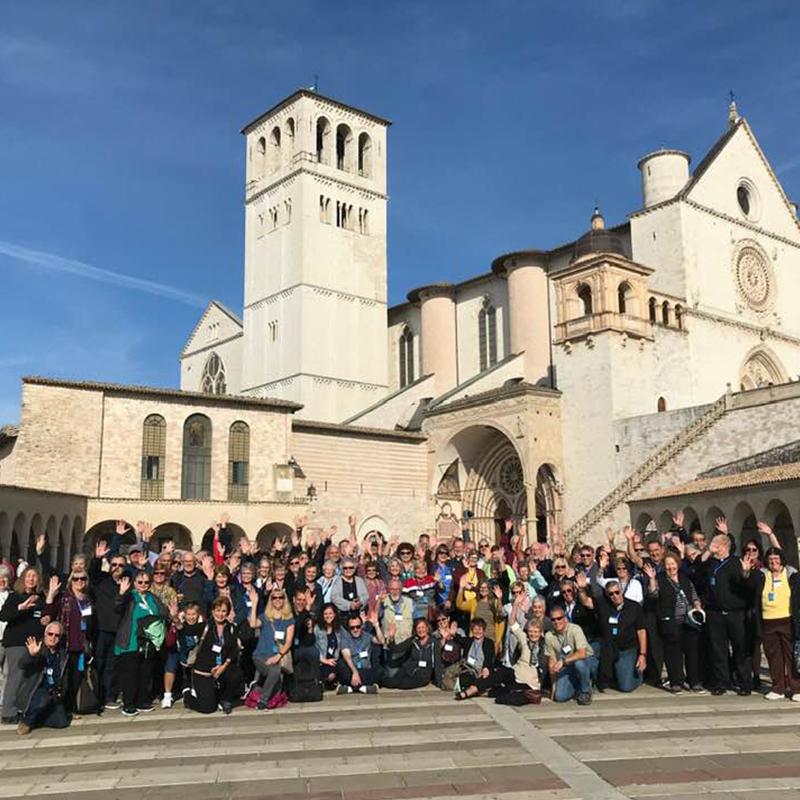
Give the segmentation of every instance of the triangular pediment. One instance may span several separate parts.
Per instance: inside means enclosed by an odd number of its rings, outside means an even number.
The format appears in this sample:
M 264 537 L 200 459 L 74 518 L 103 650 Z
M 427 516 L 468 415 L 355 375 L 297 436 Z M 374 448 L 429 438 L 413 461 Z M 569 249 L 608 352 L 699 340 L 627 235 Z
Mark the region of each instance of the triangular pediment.
M 680 195 L 681 199 L 687 200 L 778 235 L 800 242 L 800 223 L 782 187 L 745 119 L 740 119 L 714 146 L 700 164 L 689 182 Z M 740 204 L 738 193 L 741 186 L 749 193 L 749 213 L 745 214 Z
M 182 351 L 183 356 L 225 340 L 241 335 L 243 331 L 243 323 L 239 317 L 217 301 L 212 301 L 207 307 L 194 329 Z

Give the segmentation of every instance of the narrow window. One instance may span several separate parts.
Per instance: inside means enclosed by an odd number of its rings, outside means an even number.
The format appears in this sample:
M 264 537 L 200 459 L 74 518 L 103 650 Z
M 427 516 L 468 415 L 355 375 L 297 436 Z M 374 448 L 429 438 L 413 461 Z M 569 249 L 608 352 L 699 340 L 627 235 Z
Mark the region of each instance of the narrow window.
M 318 163 L 329 164 L 329 148 L 331 128 L 330 123 L 325 117 L 321 117 L 317 120 L 316 133 L 316 151 L 317 159 Z
M 229 459 L 228 482 L 228 501 L 243 502 L 248 501 L 249 487 L 249 426 L 241 421 L 232 423 L 229 434 Z
M 657 412 L 664 412 L 667 410 L 666 401 L 663 396 L 658 398 L 657 405 Z
M 140 498 L 146 500 L 161 500 L 164 496 L 164 473 L 166 434 L 166 423 L 163 417 L 159 415 L 150 415 L 144 419 L 143 428 L 143 433 Z
M 280 128 L 276 126 L 272 131 L 269 138 L 268 167 L 270 173 L 279 170 L 281 163 L 281 133 Z
M 582 304 L 583 316 L 590 316 L 593 312 L 593 301 L 591 288 L 588 285 L 584 284 L 579 287 L 578 296 Z
M 626 281 L 620 284 L 618 291 L 618 309 L 620 314 L 627 314 L 628 299 L 632 291 L 630 286 Z
M 359 134 L 358 145 L 358 173 L 363 177 L 372 178 L 372 144 L 370 136 L 366 132 Z
M 195 414 L 188 417 L 184 425 L 182 471 L 182 500 L 196 499 L 206 500 L 210 498 L 211 466 L 211 437 L 212 431 L 210 418 L 200 414 Z
M 336 137 L 336 164 L 338 169 L 350 172 L 352 172 L 352 167 L 351 163 L 352 157 L 352 133 L 350 128 L 345 124 L 341 124 L 337 126 Z
M 651 297 L 649 301 L 649 321 L 654 324 L 657 322 L 657 302 L 655 297 Z
M 414 338 L 413 334 L 409 328 L 405 327 L 399 341 L 400 388 L 405 387 L 414 381 Z
M 675 323 L 678 330 L 683 330 L 683 311 L 682 306 L 678 304 L 675 307 Z
M 670 307 L 668 301 L 665 300 L 662 305 L 662 321 L 665 326 L 668 326 L 670 323 Z
M 256 171 L 256 177 L 260 177 L 265 174 L 266 164 L 266 139 L 262 137 L 258 139 L 257 148 Z
M 496 310 L 489 298 L 485 298 L 478 316 L 479 328 L 479 366 L 481 372 L 497 363 L 497 339 Z

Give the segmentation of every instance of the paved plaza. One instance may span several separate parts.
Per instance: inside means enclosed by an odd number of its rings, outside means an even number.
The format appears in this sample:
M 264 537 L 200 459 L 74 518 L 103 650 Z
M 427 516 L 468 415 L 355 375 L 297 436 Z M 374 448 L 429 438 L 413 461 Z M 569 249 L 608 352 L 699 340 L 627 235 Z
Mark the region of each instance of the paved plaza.
M 378 697 L 326 697 L 322 703 L 263 713 L 240 708 L 230 717 L 203 717 L 178 707 L 128 720 L 113 712 L 77 721 L 66 731 L 37 731 L 23 740 L 12 726 L 0 729 L 0 798 L 49 796 L 66 799 L 141 800 L 176 798 L 305 798 L 316 800 L 382 800 L 457 797 L 467 800 L 567 800 L 571 798 L 660 798 L 677 797 L 800 799 L 800 704 L 764 701 L 762 697 L 673 696 L 644 686 L 634 696 L 596 695 L 590 708 L 549 703 L 515 710 L 484 699 L 456 702 L 440 691 L 382 692 Z

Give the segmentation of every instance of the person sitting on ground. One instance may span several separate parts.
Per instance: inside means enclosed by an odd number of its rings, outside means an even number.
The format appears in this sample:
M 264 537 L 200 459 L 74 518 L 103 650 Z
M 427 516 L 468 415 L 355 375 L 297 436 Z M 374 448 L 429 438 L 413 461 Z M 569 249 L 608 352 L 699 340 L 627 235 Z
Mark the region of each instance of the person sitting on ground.
M 561 605 L 556 605 L 551 613 L 552 631 L 545 634 L 545 651 L 552 690 L 552 699 L 556 702 L 565 702 L 575 697 L 579 705 L 589 705 L 591 701 L 591 659 L 593 652 L 580 626 L 569 622 L 565 611 Z
M 385 642 L 376 618 L 365 623 L 357 613 L 352 613 L 344 625 L 340 638 L 341 655 L 337 663 L 337 673 L 340 683 L 338 694 L 358 692 L 376 695 L 381 677 L 379 653 L 378 647 Z
M 219 709 L 226 715 L 231 713 L 234 702 L 241 696 L 242 678 L 239 666 L 240 648 L 236 628 L 233 622 L 233 609 L 229 597 L 221 596 L 214 600 L 211 607 L 211 619 L 206 623 L 198 622 L 191 626 L 183 623 L 186 633 L 198 637 L 197 650 L 189 684 L 183 688 L 184 706 L 200 713 L 209 714 Z M 177 605 L 171 609 L 177 613 Z
M 33 691 L 22 714 L 18 729 L 19 734 L 26 735 L 38 727 L 64 728 L 69 726 L 71 719 L 65 704 L 64 693 L 66 679 L 67 657 L 61 645 L 62 628 L 60 622 L 51 622 L 45 627 L 43 640 L 39 640 L 32 636 L 26 640 L 26 650 L 20 662 L 20 667 L 27 680 L 33 681 L 34 687 Z
M 510 632 L 516 642 L 514 650 L 516 658 L 512 668 L 498 663 L 487 677 L 479 679 L 465 690 L 456 695 L 456 699 L 465 699 L 489 691 L 496 703 L 517 706 L 540 701 L 540 693 L 545 675 L 544 631 L 539 621 L 533 620 L 526 623 L 525 633 L 519 624 L 511 625 Z
M 281 690 L 283 670 L 291 671 L 291 649 L 294 638 L 295 624 L 284 589 L 276 587 L 272 589 L 266 609 L 261 614 L 257 614 L 257 597 L 255 589 L 251 589 L 251 607 L 249 623 L 252 629 L 259 629 L 259 637 L 252 658 L 261 682 L 261 698 L 258 705 L 259 709 L 266 709 L 268 701 Z
M 460 675 L 460 682 L 461 690 L 458 696 L 459 700 L 467 697 L 464 690 L 478 681 L 487 679 L 495 666 L 495 652 L 494 643 L 485 635 L 487 626 L 486 621 L 481 618 L 477 617 L 472 620 L 470 628 L 471 636 L 462 646 L 462 651 L 465 656 L 466 664 Z
M 441 654 L 441 642 L 431 636 L 431 629 L 427 620 L 419 619 L 414 624 L 415 636 L 402 642 L 389 642 L 390 650 L 395 657 L 400 656 L 404 659 L 398 672 L 393 676 L 385 677 L 382 685 L 387 688 L 406 689 L 415 689 L 422 688 L 432 683 L 439 686 L 444 669 L 444 665 Z

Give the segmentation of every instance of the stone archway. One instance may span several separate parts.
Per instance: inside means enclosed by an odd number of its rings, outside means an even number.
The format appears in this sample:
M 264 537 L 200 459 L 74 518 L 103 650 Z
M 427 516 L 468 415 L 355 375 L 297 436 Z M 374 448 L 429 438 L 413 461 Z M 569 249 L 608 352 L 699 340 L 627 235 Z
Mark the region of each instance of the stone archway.
M 259 531 L 256 538 L 256 545 L 258 550 L 262 552 L 268 552 L 277 538 L 282 537 L 289 541 L 294 529 L 285 523 L 275 522 L 263 526 Z
M 740 370 L 740 390 L 745 391 L 785 383 L 788 379 L 786 371 L 775 353 L 762 344 L 754 348 L 746 355 Z
M 555 526 L 561 526 L 561 496 L 556 468 L 550 464 L 542 464 L 537 471 L 535 493 L 535 514 L 536 536 L 538 542 L 549 542 Z
M 526 521 L 528 516 L 527 483 L 523 461 L 513 441 L 496 426 L 476 424 L 466 427 L 451 437 L 437 458 L 442 467 L 436 478 L 435 493 L 442 487 L 444 494 L 436 499 L 449 504 L 450 520 L 458 504 L 453 495 L 460 490 L 460 506 L 463 514 L 469 515 L 471 534 L 476 541 L 481 538 L 496 542 L 499 516 L 508 514 L 516 523 Z
M 191 551 L 193 548 L 193 540 L 191 531 L 182 524 L 174 522 L 168 522 L 157 525 L 150 544 L 150 550 L 160 554 L 163 543 L 170 541 L 174 542 L 176 550 Z
M 790 510 L 782 500 L 774 499 L 768 503 L 764 513 L 764 521 L 772 527 L 773 532 L 777 537 L 788 563 L 797 568 L 798 564 L 798 542 Z M 762 540 L 765 546 L 770 546 L 768 542 Z

